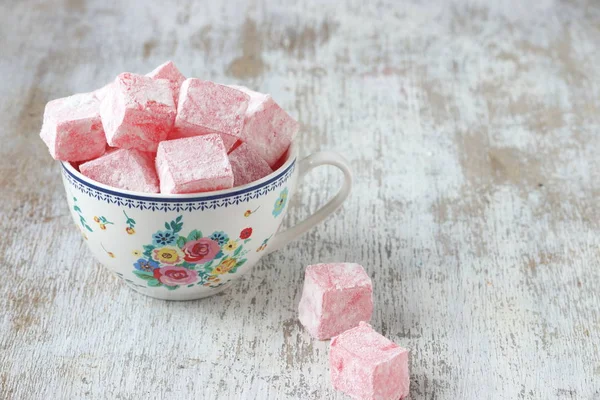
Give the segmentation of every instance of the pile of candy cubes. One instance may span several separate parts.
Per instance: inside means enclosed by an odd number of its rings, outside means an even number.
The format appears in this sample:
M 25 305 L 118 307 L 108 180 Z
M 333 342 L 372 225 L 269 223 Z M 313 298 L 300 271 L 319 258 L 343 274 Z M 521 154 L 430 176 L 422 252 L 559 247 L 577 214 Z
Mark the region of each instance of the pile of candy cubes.
M 287 151 L 300 126 L 267 94 L 258 93 L 241 86 L 227 86 L 195 78 L 186 78 L 170 60 L 147 74 L 122 73 L 112 82 L 100 89 L 50 101 L 46 106 L 40 135 L 54 159 L 70 162 L 84 175 L 93 180 L 112 187 L 138 192 L 175 194 L 208 192 L 244 185 L 267 176 L 284 163 Z

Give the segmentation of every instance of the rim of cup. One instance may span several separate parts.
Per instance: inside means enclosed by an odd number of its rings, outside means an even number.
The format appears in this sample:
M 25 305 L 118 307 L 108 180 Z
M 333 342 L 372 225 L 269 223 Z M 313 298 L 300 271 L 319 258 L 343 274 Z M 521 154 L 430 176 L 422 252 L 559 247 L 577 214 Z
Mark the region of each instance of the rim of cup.
M 85 176 L 72 166 L 70 162 L 61 161 L 62 166 L 68 174 L 85 185 L 104 192 L 109 192 L 116 195 L 121 194 L 129 196 L 136 196 L 134 198 L 151 200 L 154 199 L 178 199 L 201 200 L 210 200 L 218 197 L 237 195 L 245 193 L 252 189 L 260 187 L 278 179 L 285 174 L 295 161 L 297 157 L 297 146 L 292 142 L 287 152 L 287 159 L 284 164 L 270 174 L 256 181 L 251 182 L 245 185 L 237 186 L 232 188 L 201 193 L 177 194 L 150 193 L 126 190 L 103 184 L 93 180 Z

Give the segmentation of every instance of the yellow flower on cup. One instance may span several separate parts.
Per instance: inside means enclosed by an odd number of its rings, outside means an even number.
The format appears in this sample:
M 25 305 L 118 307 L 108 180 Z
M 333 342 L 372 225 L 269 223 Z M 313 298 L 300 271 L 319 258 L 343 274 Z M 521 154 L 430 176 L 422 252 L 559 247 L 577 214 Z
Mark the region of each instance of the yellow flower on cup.
M 110 258 L 116 258 L 115 254 L 114 253 L 109 251 L 104 247 L 103 243 L 100 243 L 100 244 L 102 248 Z
M 133 255 L 136 257 L 141 257 L 142 253 L 140 250 L 133 250 L 132 252 L 132 256 Z
M 248 217 L 257 211 L 260 207 L 260 206 L 256 208 L 257 209 L 251 210 L 249 209 L 245 211 L 244 216 L 244 217 Z
M 106 217 L 102 216 L 98 217 L 99 216 L 95 216 L 93 219 L 99 226 L 101 230 L 105 230 L 107 229 L 107 225 L 114 225 L 112 221 L 111 223 Z
M 212 275 L 217 275 L 224 274 L 230 271 L 235 267 L 237 263 L 237 259 L 225 259 L 213 270 Z
M 179 248 L 175 247 L 168 246 L 160 248 L 153 250 L 152 257 L 154 260 L 164 264 L 170 265 L 174 265 L 179 263 L 179 262 L 183 261 L 184 254 Z
M 236 249 L 238 245 L 236 241 L 232 240 L 229 240 L 227 244 L 224 246 L 224 250 L 230 252 Z

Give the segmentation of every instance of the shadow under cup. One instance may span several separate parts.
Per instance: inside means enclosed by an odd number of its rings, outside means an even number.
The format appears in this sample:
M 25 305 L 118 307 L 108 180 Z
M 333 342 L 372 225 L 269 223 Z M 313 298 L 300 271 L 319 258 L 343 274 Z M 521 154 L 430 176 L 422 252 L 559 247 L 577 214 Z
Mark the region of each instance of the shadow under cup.
M 251 269 L 263 255 L 269 252 L 287 209 L 288 199 L 293 195 L 298 174 L 296 149 L 292 147 L 284 164 L 271 174 L 258 181 L 235 188 L 201 194 L 148 194 L 123 190 L 103 185 L 84 176 L 68 163 L 62 162 L 62 176 L 70 211 L 89 248 L 97 260 L 136 291 L 155 298 L 173 300 L 191 300 L 213 295 L 226 288 L 229 283 Z

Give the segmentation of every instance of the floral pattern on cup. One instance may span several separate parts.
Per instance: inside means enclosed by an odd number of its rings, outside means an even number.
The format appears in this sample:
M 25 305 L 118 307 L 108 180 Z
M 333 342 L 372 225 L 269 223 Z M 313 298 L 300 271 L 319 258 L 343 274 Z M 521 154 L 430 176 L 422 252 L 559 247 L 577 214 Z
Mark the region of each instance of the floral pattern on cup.
M 233 240 L 225 231 L 216 231 L 206 237 L 198 230 L 192 230 L 186 235 L 181 234 L 183 227 L 182 216 L 178 216 L 175 220 L 165 223 L 165 230 L 156 231 L 152 236 L 152 243 L 144 246 L 144 250 L 139 259 L 133 263 L 133 273 L 150 287 L 164 287 L 169 290 L 174 290 L 183 286 L 192 287 L 197 284 L 213 288 L 219 287 L 229 280 L 222 277 L 227 274 L 233 274 L 248 261 L 245 257 L 248 252 L 243 246 L 251 240 L 252 231 L 251 227 L 243 229 L 237 238 Z M 136 256 L 141 253 L 135 252 Z
M 192 264 L 204 264 L 209 262 L 216 258 L 222 256 L 221 248 L 218 241 L 216 241 L 210 238 L 204 238 L 200 237 L 189 241 L 183 245 L 183 250 L 185 254 L 185 261 Z M 197 235 L 192 235 L 192 238 L 197 237 Z
M 115 254 L 112 252 L 107 250 L 102 242 L 100 244 L 102 248 L 110 258 L 116 258 Z
M 253 231 L 251 227 L 250 227 L 243 229 L 240 233 L 240 239 L 247 240 L 245 239 L 249 239 L 252 234 Z
M 167 266 L 162 268 L 156 269 L 153 271 L 153 275 L 160 283 L 165 285 L 169 287 L 175 287 L 179 285 L 193 284 L 197 282 L 198 278 L 198 273 L 197 271 L 178 266 Z
M 73 197 L 73 209 L 79 218 L 79 219 L 81 226 L 88 230 L 89 232 L 93 232 L 93 229 L 88 225 L 86 220 L 80 207 L 78 206 L 77 201 L 78 201 L 76 197 Z M 86 240 L 88 239 L 86 234 L 83 231 L 84 237 Z
M 98 217 L 99 216 L 94 216 L 94 220 L 99 226 L 101 230 L 105 230 L 107 229 L 107 225 L 114 225 L 114 223 L 109 221 L 106 217 L 102 216 Z
M 262 244 L 256 249 L 256 252 L 260 252 L 265 250 L 267 246 L 269 240 L 271 239 L 272 235 L 267 238 L 263 240 Z
M 159 263 L 153 260 L 148 260 L 140 258 L 137 262 L 134 263 L 134 267 L 138 270 L 147 272 L 151 272 L 159 268 Z
M 151 257 L 154 260 L 160 263 L 168 265 L 176 265 L 182 262 L 184 258 L 184 254 L 179 248 L 171 246 L 167 246 L 156 249 L 153 249 Z
M 136 221 L 132 218 L 123 210 L 123 213 L 126 219 L 126 223 L 125 221 L 126 226 L 125 231 L 126 229 L 127 234 L 131 235 L 135 234 L 135 227 Z
M 286 188 L 282 190 L 274 205 L 274 210 L 273 208 L 272 214 L 274 217 L 278 217 L 282 212 L 284 209 L 287 202 L 288 194 L 288 189 Z
M 259 205 L 256 209 L 252 210 L 249 209 L 245 211 L 244 216 L 244 217 L 248 217 L 257 212 L 260 207 Z

